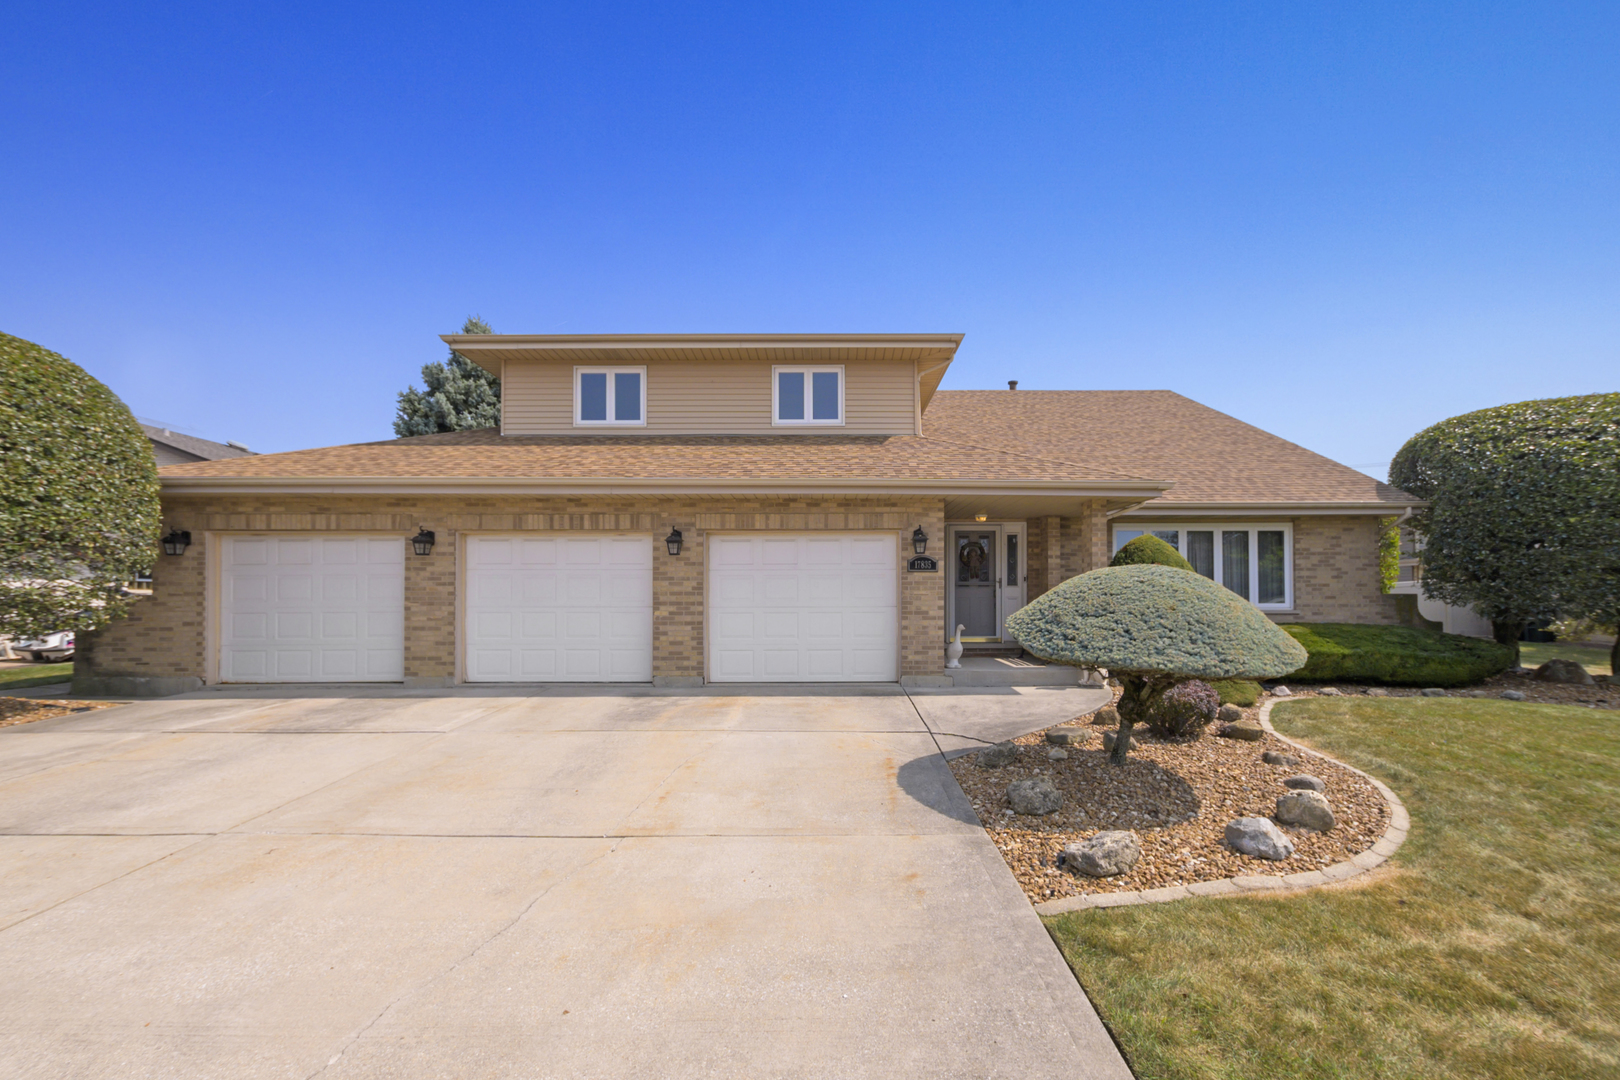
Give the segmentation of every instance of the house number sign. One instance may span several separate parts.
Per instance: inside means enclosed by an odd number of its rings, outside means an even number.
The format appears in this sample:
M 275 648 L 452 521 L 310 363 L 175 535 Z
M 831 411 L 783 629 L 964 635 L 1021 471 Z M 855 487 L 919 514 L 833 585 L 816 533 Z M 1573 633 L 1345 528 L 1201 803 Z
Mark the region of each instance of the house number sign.
M 925 555 L 919 555 L 909 559 L 907 568 L 909 572 L 937 572 L 939 568 L 937 558 Z

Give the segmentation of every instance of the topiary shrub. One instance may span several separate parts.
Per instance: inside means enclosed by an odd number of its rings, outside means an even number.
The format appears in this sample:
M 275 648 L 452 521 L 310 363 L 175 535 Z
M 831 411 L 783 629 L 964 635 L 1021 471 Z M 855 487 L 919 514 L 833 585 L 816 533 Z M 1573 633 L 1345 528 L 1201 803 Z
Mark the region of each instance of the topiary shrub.
M 1391 482 L 1428 503 L 1408 523 L 1423 538 L 1421 583 L 1425 595 L 1459 606 L 1469 606 L 1492 622 L 1497 641 L 1515 649 L 1526 620 L 1587 615 L 1605 622 L 1620 621 L 1620 392 L 1511 403 L 1450 418 L 1418 433 L 1403 446 L 1389 467 Z M 1620 664 L 1619 641 L 1612 656 Z
M 1516 650 L 1491 641 L 1401 626 L 1326 624 L 1287 624 L 1282 628 L 1305 648 L 1309 659 L 1291 676 L 1303 680 L 1372 682 L 1385 684 L 1450 687 L 1474 683 L 1502 672 L 1517 662 Z
M 1110 566 L 1119 566 L 1148 564 L 1168 566 L 1195 573 L 1191 564 L 1165 541 L 1151 534 L 1145 534 L 1128 542 L 1120 548 L 1111 561 Z
M 53 631 L 93 629 L 126 612 L 128 600 L 121 588 L 154 563 L 159 525 L 158 478 L 151 444 L 125 405 L 107 388 L 68 359 L 25 340 L 0 333 L 0 519 L 0 635 L 29 637 Z
M 1086 667 L 1104 667 L 1120 679 L 1124 691 L 1117 707 L 1122 721 L 1111 761 L 1123 765 L 1129 745 L 1128 733 L 1151 698 L 1186 678 L 1269 678 L 1292 672 L 1308 659 L 1304 649 L 1248 602 L 1203 576 L 1161 565 L 1139 564 L 1098 569 L 1063 582 L 1008 618 L 1006 625 L 1027 652 L 1048 661 Z
M 1218 694 L 1210 684 L 1195 678 L 1171 684 L 1144 700 L 1139 715 L 1153 733 L 1165 738 L 1196 738 L 1209 723 L 1215 719 L 1221 702 Z
M 1230 704 L 1245 708 L 1255 705 L 1263 690 L 1258 682 L 1245 679 L 1220 679 L 1209 683 L 1218 695 L 1220 704 Z

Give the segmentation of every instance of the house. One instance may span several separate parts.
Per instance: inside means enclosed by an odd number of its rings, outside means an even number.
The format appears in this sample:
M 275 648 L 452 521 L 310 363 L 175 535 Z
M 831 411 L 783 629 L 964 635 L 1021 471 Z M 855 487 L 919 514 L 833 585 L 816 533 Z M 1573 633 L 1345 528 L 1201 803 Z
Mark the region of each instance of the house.
M 734 681 L 874 681 L 947 686 L 943 646 L 957 624 L 970 642 L 1006 643 L 1005 616 L 1066 578 L 1106 564 L 1117 546 L 1147 530 L 1176 545 L 1196 567 L 1280 621 L 1396 622 L 1394 600 L 1380 591 L 1380 524 L 1415 502 L 1401 491 L 1169 391 L 940 391 L 962 335 L 446 336 L 449 345 L 503 380 L 501 428 L 165 466 L 162 470 L 164 529 L 190 544 L 158 561 L 152 598 L 81 646 L 81 673 L 158 693 L 216 681 L 383 681 L 430 687 L 465 682 L 629 681 L 672 687 Z
M 152 445 L 158 466 L 162 466 L 224 459 L 252 455 L 253 451 L 234 441 L 219 443 L 178 432 L 144 420 L 139 422 Z

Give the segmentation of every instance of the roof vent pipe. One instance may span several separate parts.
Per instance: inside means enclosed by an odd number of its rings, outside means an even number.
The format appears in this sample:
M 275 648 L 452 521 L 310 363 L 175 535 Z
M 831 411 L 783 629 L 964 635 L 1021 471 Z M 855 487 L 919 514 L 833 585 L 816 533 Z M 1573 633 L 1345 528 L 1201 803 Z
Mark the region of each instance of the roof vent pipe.
M 1008 380 L 1008 389 L 1016 391 L 1018 384 L 1018 380 Z

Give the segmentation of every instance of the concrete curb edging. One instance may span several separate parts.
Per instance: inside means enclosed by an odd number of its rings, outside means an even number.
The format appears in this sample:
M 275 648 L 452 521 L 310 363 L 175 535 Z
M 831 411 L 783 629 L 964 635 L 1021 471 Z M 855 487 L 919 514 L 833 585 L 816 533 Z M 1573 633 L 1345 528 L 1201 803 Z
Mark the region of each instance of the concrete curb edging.
M 1232 896 L 1310 888 L 1341 882 L 1371 871 L 1391 858 L 1404 842 L 1410 830 L 1410 817 L 1399 797 L 1384 783 L 1364 772 L 1281 735 L 1270 722 L 1271 707 L 1284 699 L 1272 698 L 1263 703 L 1259 713 L 1259 723 L 1263 730 L 1304 754 L 1329 761 L 1366 779 L 1377 789 L 1390 809 L 1391 819 L 1386 831 L 1373 847 L 1346 860 L 1320 869 L 1284 875 L 1245 875 L 1190 884 L 1138 891 L 1059 898 L 1033 905 L 1042 916 L 1076 911 L 1164 902 L 1199 896 Z

